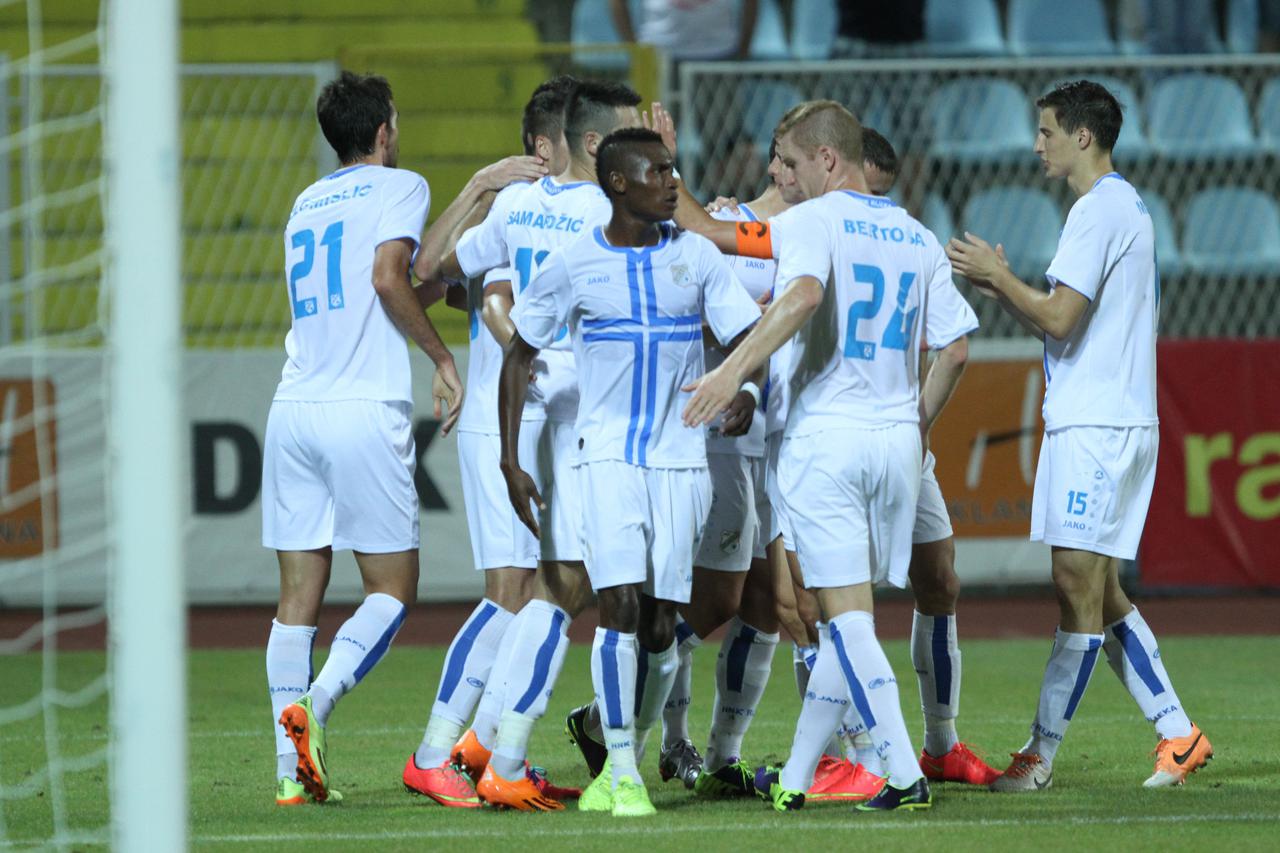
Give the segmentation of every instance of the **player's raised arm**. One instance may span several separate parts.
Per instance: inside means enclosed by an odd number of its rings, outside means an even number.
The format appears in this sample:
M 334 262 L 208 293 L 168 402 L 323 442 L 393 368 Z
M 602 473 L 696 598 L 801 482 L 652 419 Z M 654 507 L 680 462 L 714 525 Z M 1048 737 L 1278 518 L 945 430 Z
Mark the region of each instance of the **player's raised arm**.
M 400 332 L 413 341 L 436 365 L 436 373 L 433 382 L 433 394 L 436 417 L 444 416 L 441 432 L 447 434 L 460 416 L 464 393 L 463 385 L 458 375 L 452 354 L 445 345 L 430 320 L 423 311 L 409 282 L 408 269 L 411 261 L 413 241 L 407 237 L 380 243 L 375 252 L 373 271 L 373 287 L 382 305 Z M 447 415 L 440 410 L 443 402 L 447 407 Z
M 483 293 L 481 318 L 494 339 L 504 346 L 515 336 L 515 326 L 509 317 L 514 305 L 514 298 L 511 277 L 512 270 L 506 269 L 507 276 L 486 282 Z

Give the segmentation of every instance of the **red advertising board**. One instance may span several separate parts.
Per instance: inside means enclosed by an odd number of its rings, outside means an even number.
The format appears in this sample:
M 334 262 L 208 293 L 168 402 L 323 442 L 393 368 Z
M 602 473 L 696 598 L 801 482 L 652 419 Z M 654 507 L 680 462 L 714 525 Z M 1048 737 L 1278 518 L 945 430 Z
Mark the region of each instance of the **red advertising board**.
M 1155 488 L 1140 551 L 1141 576 L 1144 585 L 1156 587 L 1280 587 L 1280 341 L 1197 340 L 1161 342 L 1158 351 L 1158 384 L 1161 442 Z

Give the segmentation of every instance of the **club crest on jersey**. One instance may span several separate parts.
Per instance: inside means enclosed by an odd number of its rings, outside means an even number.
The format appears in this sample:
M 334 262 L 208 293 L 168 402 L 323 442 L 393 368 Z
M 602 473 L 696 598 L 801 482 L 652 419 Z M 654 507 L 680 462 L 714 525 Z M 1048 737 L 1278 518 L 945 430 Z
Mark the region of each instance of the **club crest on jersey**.
M 673 283 L 684 288 L 694 283 L 692 274 L 688 266 L 684 264 L 673 264 L 671 267 L 671 272 Z
M 729 554 L 735 553 L 739 550 L 740 544 L 741 531 L 736 530 L 722 532 L 720 539 L 720 548 L 724 553 Z

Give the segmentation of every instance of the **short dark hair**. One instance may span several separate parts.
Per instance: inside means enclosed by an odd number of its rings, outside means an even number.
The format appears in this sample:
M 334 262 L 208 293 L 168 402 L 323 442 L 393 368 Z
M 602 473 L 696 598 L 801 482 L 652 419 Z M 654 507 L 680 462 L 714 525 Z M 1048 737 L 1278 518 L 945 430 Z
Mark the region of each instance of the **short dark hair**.
M 1100 148 L 1108 152 L 1113 149 L 1119 134 L 1123 120 L 1122 108 L 1113 94 L 1100 84 L 1085 79 L 1060 84 L 1035 102 L 1039 109 L 1052 109 L 1059 125 L 1068 133 L 1072 133 L 1084 126 L 1092 133 Z
M 593 130 L 603 136 L 613 132 L 617 109 L 637 106 L 641 101 L 639 94 L 629 87 L 621 83 L 587 80 L 575 87 L 569 98 L 565 111 L 565 137 L 572 154 L 583 154 L 582 136 Z
M 655 143 L 665 145 L 660 134 L 652 130 L 641 127 L 630 127 L 614 131 L 605 136 L 597 149 L 596 162 L 597 180 L 607 196 L 613 198 L 608 179 L 609 174 L 616 171 L 625 172 L 636 155 L 638 146 Z
M 391 87 L 384 77 L 372 74 L 361 75 L 344 70 L 338 78 L 325 85 L 317 100 L 316 113 L 324 136 L 344 164 L 373 153 L 379 126 L 390 123 L 393 112 Z
M 864 126 L 862 139 L 863 147 L 863 163 L 869 163 L 887 175 L 896 176 L 900 168 L 898 158 L 892 145 L 887 138 L 874 129 Z
M 526 155 L 534 154 L 533 145 L 535 137 L 540 136 L 554 138 L 564 131 L 565 108 L 570 95 L 579 82 L 576 78 L 570 75 L 560 75 L 544 82 L 535 89 L 525 107 L 522 120 L 522 141 Z

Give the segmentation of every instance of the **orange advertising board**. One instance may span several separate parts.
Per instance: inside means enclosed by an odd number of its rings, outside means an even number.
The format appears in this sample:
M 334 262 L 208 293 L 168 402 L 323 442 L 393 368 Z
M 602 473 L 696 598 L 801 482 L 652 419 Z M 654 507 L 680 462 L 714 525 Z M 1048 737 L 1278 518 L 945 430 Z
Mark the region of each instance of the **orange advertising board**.
M 56 517 L 57 513 L 54 390 L 53 382 L 3 378 L 0 382 L 0 559 L 35 556 L 57 545 Z
M 956 537 L 1028 537 L 1034 476 L 1044 427 L 1041 412 L 1044 390 L 1043 367 L 1038 360 L 970 361 L 953 397 L 931 433 L 930 444 L 936 458 L 936 471 Z

